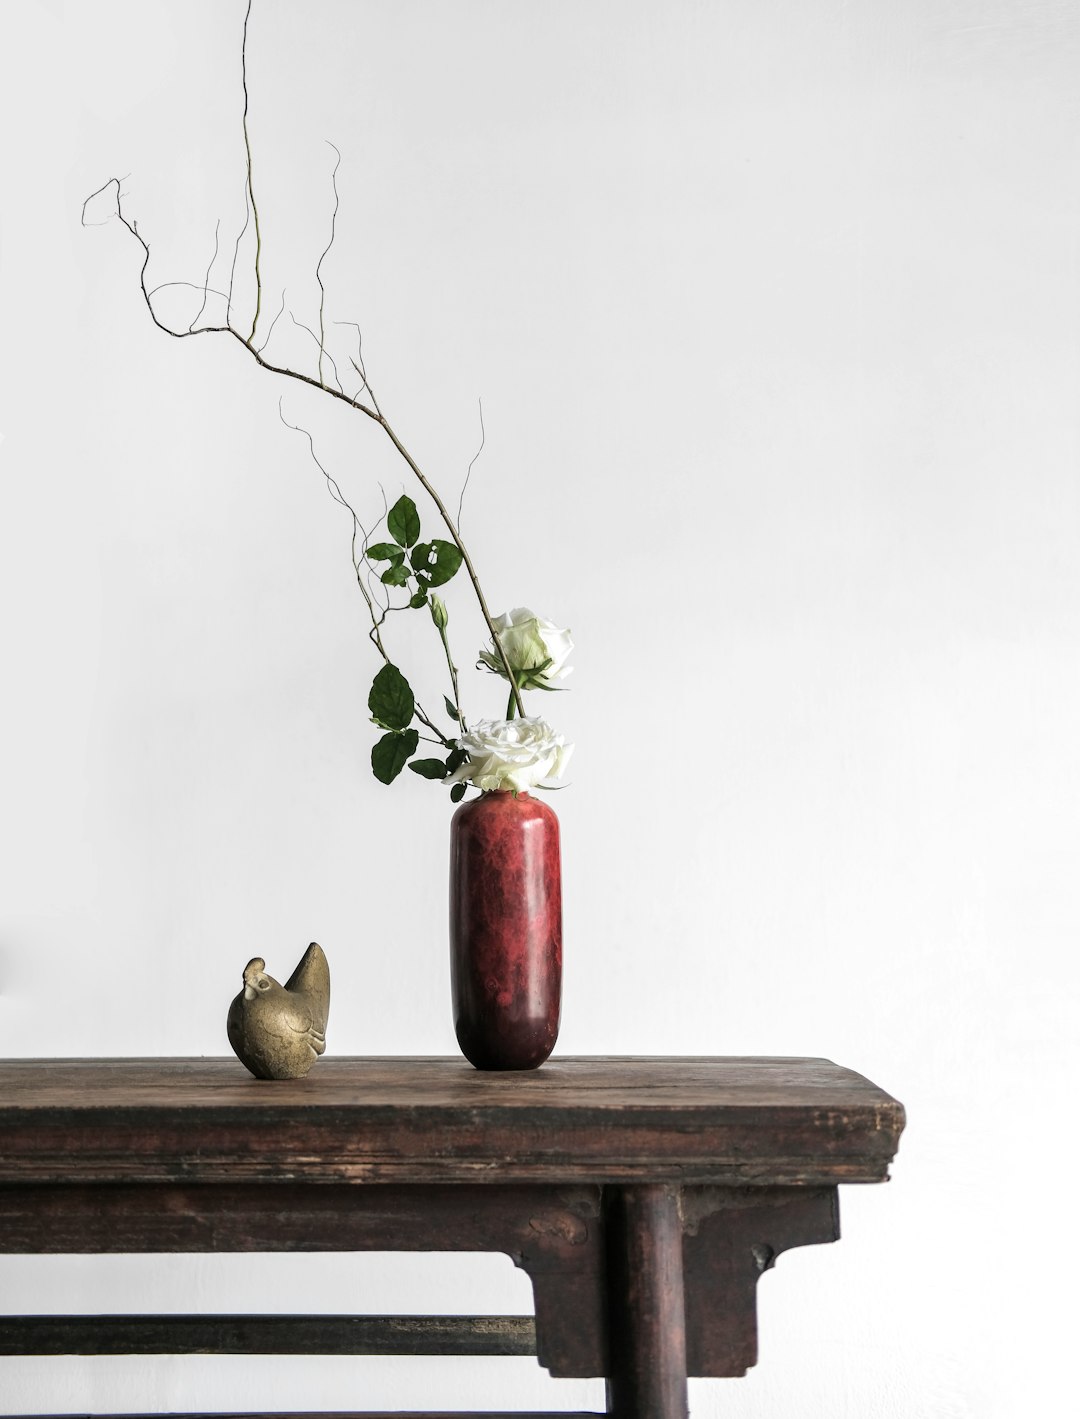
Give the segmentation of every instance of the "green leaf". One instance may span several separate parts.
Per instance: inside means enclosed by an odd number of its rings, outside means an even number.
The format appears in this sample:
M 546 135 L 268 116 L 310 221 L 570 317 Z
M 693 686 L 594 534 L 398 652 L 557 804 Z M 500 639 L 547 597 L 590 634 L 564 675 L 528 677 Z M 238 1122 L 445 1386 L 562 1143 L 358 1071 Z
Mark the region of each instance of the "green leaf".
M 421 589 L 414 594 L 410 599 L 409 605 L 414 609 L 419 609 L 423 607 L 427 604 L 427 595 L 425 591 Z
M 380 581 L 386 585 L 399 586 L 405 585 L 409 579 L 409 569 L 402 564 L 390 567 L 381 574 Z
M 452 720 L 459 721 L 459 713 L 457 708 L 454 704 L 448 697 L 444 695 L 444 703 L 447 713 Z
M 445 584 L 455 575 L 462 563 L 462 553 L 454 543 L 435 538 L 430 544 L 435 560 L 427 569 L 430 576 L 431 585 L 436 586 Z
M 391 730 L 407 730 L 412 720 L 415 708 L 414 696 L 407 680 L 394 665 L 388 663 L 375 675 L 368 701 L 369 709 L 379 726 Z
M 451 774 L 468 760 L 469 756 L 467 751 L 460 748 L 456 748 L 451 752 L 446 761 L 445 765 L 447 774 Z
M 378 543 L 366 549 L 366 555 L 370 560 L 377 561 L 389 560 L 395 564 L 400 564 L 404 557 L 404 551 L 395 543 Z
M 415 571 L 428 571 L 431 555 L 431 543 L 419 542 L 410 550 L 409 557 L 411 564 Z
M 372 770 L 376 778 L 383 783 L 388 785 L 398 776 L 418 745 L 419 737 L 417 730 L 410 729 L 403 731 L 392 731 L 384 735 L 373 747 L 371 753 Z
M 420 520 L 414 501 L 406 495 L 402 495 L 388 513 L 387 526 L 391 535 L 400 546 L 406 548 L 412 547 L 420 535 Z
M 464 797 L 467 790 L 467 785 L 463 782 L 459 782 L 451 787 L 450 792 L 450 798 L 452 802 L 457 803 Z
M 410 762 L 408 767 L 420 776 L 430 780 L 441 780 L 447 776 L 447 770 L 442 761 L 435 759 L 421 759 Z

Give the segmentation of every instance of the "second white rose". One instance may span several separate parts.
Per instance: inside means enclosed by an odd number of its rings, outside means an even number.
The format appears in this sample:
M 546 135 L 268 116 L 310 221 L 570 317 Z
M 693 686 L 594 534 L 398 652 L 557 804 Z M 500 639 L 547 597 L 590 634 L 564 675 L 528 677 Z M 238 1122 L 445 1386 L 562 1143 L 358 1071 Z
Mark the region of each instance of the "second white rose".
M 567 662 L 573 649 L 573 642 L 569 631 L 558 627 L 552 622 L 536 615 L 528 608 L 520 607 L 496 617 L 493 622 L 498 640 L 522 689 L 555 689 L 553 682 L 564 679 L 572 672 Z M 480 651 L 480 659 L 487 667 L 506 678 L 506 669 L 495 645 Z

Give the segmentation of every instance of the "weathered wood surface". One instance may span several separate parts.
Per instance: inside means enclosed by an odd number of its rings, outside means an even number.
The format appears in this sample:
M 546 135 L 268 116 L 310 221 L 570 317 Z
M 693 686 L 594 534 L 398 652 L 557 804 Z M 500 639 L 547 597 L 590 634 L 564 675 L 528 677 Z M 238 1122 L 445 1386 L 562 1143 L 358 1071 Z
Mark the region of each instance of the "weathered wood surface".
M 253 1354 L 379 1356 L 535 1356 L 535 1322 L 531 1316 L 452 1316 L 200 1315 L 0 1316 L 0 1356 Z
M 826 1060 L 769 1058 L 555 1059 L 532 1074 L 484 1074 L 458 1059 L 326 1059 L 303 1081 L 258 1081 L 233 1059 L 0 1061 L 0 1181 L 326 1181 L 423 1183 L 632 1182 L 815 1184 L 884 1180 L 904 1122 L 903 1106 L 867 1080 Z
M 683 1419 L 687 1376 L 740 1376 L 757 1360 L 756 1281 L 782 1250 L 837 1238 L 837 1184 L 883 1180 L 904 1124 L 903 1107 L 864 1078 L 821 1059 L 557 1059 L 532 1075 L 481 1074 L 460 1060 L 329 1060 L 304 1081 L 257 1081 L 234 1060 L 13 1061 L 0 1064 L 0 1252 L 469 1250 L 504 1252 L 531 1277 L 537 1359 L 557 1377 L 608 1377 L 611 1412 L 620 1419 Z M 275 1346 L 304 1353 L 286 1334 L 309 1339 L 320 1318 L 282 1318 Z M 25 1338 L 42 1317 L 11 1323 Z M 229 1317 L 221 1323 L 240 1325 L 267 1318 Z

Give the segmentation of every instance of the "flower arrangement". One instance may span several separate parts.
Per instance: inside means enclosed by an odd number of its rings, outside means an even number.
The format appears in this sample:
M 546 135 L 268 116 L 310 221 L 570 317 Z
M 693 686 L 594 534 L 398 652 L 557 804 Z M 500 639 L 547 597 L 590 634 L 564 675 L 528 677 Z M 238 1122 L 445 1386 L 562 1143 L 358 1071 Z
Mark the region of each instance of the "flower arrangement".
M 365 595 L 373 624 L 373 637 L 386 661 L 373 680 L 368 702 L 373 724 L 384 732 L 371 749 L 372 773 L 384 785 L 393 782 L 406 766 L 421 777 L 450 784 L 450 800 L 460 802 L 471 784 L 483 792 L 503 790 L 523 792 L 562 777 L 573 748 L 541 718 L 524 716 L 521 694 L 530 689 L 553 691 L 572 671 L 567 662 L 574 647 L 570 632 L 522 607 L 492 619 L 492 642 L 478 653 L 477 665 L 510 682 L 505 719 L 479 721 L 470 728 L 461 709 L 459 679 L 448 639 L 449 612 L 435 588 L 451 581 L 465 560 L 457 545 L 439 538 L 422 542 L 420 518 L 414 500 L 403 494 L 387 514 L 387 528 L 393 540 L 364 547 L 365 559 L 377 566 L 386 563 L 378 579 L 387 588 L 399 588 L 406 600 L 379 612 L 371 594 Z M 420 706 L 406 677 L 387 655 L 380 630 L 388 610 L 427 609 L 439 637 L 450 680 L 451 695 L 444 695 L 444 711 L 457 726 L 457 736 L 444 734 Z M 439 745 L 445 757 L 416 757 L 422 740 Z
M 322 266 L 334 243 L 339 205 L 337 180 L 340 152 L 330 177 L 334 200 L 329 240 L 314 270 L 320 294 L 317 330 L 289 312 L 294 326 L 308 333 L 318 346 L 311 373 L 289 366 L 268 352 L 286 301 L 266 329 L 261 268 L 264 238 L 254 186 L 248 118 L 247 46 L 252 0 L 248 0 L 244 18 L 241 62 L 244 144 L 246 156 L 245 220 L 236 238 L 226 290 L 210 285 L 219 246 L 201 284 L 173 279 L 148 286 L 151 248 L 137 221 L 126 216 L 121 180 L 112 177 L 83 203 L 82 222 L 88 226 L 87 210 L 107 193 L 114 199 L 110 217 L 118 219 L 142 248 L 141 294 L 155 327 L 178 340 L 220 334 L 231 337 L 264 370 L 295 380 L 353 408 L 381 429 L 431 500 L 449 536 L 422 540 L 420 515 L 413 499 L 403 494 L 385 516 L 390 540 L 373 543 L 332 475 L 320 464 L 310 432 L 282 418 L 286 426 L 302 433 L 334 499 L 353 515 L 353 566 L 372 621 L 370 638 L 385 662 L 373 680 L 368 702 L 373 724 L 383 732 L 371 750 L 372 772 L 381 783 L 391 784 L 407 766 L 422 777 L 448 783 L 452 801 L 459 802 L 471 783 L 483 791 L 506 788 L 516 793 L 561 776 L 572 750 L 542 719 L 525 717 L 522 692 L 535 689 L 552 690 L 569 674 L 570 634 L 523 608 L 492 618 L 472 560 L 449 510 L 384 415 L 367 375 L 360 338 L 347 360 L 360 382 L 350 393 L 340 376 L 347 357 L 330 349 Z M 436 591 L 465 567 L 490 634 L 489 645 L 480 650 L 477 664 L 510 682 L 505 721 L 483 720 L 470 729 L 461 710 L 458 677 L 448 641 L 448 610 Z M 382 632 L 390 612 L 427 608 L 439 636 L 450 677 L 451 694 L 443 702 L 456 731 L 447 735 L 417 702 L 410 685 L 387 651 Z M 200 302 L 190 322 L 166 320 L 154 300 L 165 289 L 189 289 Z M 251 252 L 253 311 L 249 325 L 238 313 L 242 303 L 236 291 L 238 258 L 245 247 Z M 421 740 L 435 744 L 442 757 L 418 757 Z M 406 598 L 396 605 L 389 599 L 396 590 Z M 358 331 L 355 322 L 332 322 Z

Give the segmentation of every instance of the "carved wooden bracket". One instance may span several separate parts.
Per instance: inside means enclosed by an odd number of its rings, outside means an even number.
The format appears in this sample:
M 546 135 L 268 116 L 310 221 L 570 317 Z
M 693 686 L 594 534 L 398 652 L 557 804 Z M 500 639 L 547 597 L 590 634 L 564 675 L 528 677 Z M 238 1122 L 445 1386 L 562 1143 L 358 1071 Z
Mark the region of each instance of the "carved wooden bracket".
M 756 1283 L 781 1252 L 796 1246 L 833 1242 L 839 1235 L 837 1189 L 830 1187 L 732 1188 L 687 1186 L 679 1195 L 682 1235 L 687 1371 L 694 1377 L 738 1377 L 757 1362 Z M 535 1295 L 538 1359 L 555 1377 L 594 1377 L 608 1374 L 608 1321 L 604 1307 L 610 1260 L 601 1188 L 562 1193 L 547 1212 L 531 1221 L 532 1238 L 515 1259 L 531 1276 Z

